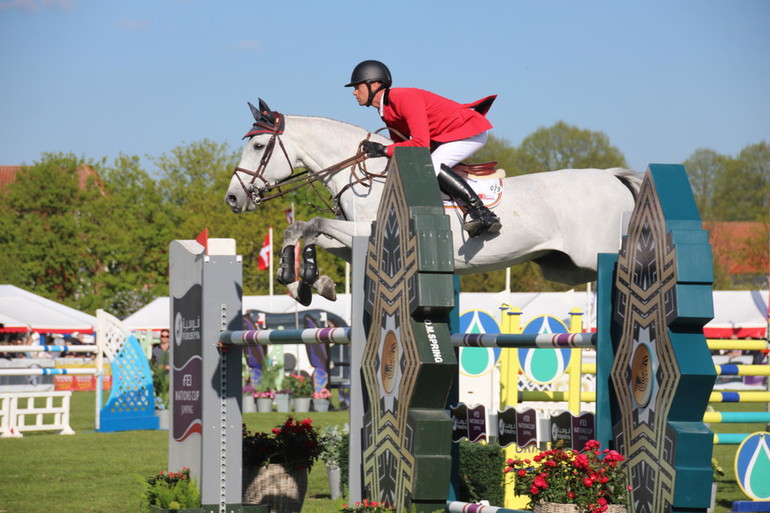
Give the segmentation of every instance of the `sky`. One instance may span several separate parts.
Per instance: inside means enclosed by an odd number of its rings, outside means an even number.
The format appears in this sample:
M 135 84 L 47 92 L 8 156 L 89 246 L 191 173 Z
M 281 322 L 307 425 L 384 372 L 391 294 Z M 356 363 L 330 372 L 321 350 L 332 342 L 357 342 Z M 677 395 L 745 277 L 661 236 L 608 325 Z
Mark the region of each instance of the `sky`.
M 346 84 L 355 65 L 364 59 L 380 59 L 390 67 L 396 86 L 423 88 L 464 103 L 492 94 L 500 95 L 489 113 L 494 135 L 516 145 L 536 130 L 561 121 L 585 129 L 604 133 L 625 156 L 631 168 L 642 172 L 649 163 L 681 163 L 700 147 L 734 157 L 744 146 L 770 140 L 770 2 L 763 0 L 674 0 L 617 1 L 515 0 L 463 1 L 393 0 L 389 2 L 225 0 L 0 0 L 0 165 L 34 164 L 46 152 L 63 152 L 94 160 L 126 154 L 140 156 L 152 173 L 152 158 L 170 153 L 175 147 L 206 139 L 237 149 L 252 120 L 247 104 L 261 98 L 281 113 L 330 117 L 375 130 L 384 126 L 374 110 L 358 106 Z

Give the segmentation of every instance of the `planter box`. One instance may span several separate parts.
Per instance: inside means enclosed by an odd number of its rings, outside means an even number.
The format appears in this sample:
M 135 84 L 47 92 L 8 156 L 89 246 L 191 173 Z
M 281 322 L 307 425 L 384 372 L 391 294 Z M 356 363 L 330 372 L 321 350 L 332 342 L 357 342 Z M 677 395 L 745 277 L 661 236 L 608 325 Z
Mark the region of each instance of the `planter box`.
M 219 505 L 208 505 L 200 508 L 167 509 L 156 506 L 150 506 L 150 513 L 219 513 Z M 227 508 L 228 513 L 269 513 L 269 507 L 265 505 L 230 504 L 229 504 L 228 503 Z

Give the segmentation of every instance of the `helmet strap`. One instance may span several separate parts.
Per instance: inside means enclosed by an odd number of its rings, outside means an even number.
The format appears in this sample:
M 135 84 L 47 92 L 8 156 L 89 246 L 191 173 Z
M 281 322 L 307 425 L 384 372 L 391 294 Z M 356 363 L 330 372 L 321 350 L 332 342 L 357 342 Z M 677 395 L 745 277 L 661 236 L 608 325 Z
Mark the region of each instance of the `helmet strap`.
M 371 107 L 375 96 L 378 92 L 384 89 L 386 89 L 382 84 L 374 91 L 372 91 L 371 83 L 370 82 L 366 82 L 367 88 L 369 93 L 366 105 L 367 107 Z

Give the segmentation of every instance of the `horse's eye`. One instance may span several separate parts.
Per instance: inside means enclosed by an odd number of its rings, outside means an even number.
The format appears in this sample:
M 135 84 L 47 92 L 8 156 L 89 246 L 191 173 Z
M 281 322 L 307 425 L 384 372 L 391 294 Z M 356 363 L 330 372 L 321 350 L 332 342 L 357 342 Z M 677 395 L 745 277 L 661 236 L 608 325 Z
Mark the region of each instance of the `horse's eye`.
M 256 150 L 261 150 L 265 148 L 265 145 L 257 142 L 253 144 L 253 148 Z

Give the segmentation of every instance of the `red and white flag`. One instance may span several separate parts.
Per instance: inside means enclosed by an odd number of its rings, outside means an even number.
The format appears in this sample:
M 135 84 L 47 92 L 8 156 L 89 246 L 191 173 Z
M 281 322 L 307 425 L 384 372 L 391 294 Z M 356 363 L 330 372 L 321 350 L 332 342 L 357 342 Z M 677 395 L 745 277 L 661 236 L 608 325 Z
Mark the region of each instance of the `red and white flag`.
M 265 270 L 270 267 L 270 263 L 272 256 L 272 242 L 271 238 L 272 230 L 271 226 L 264 240 L 263 245 L 260 251 L 258 259 L 258 270 Z
M 294 223 L 294 210 L 293 203 L 290 208 L 286 209 L 283 210 L 284 213 L 286 217 L 287 223 L 290 225 Z

